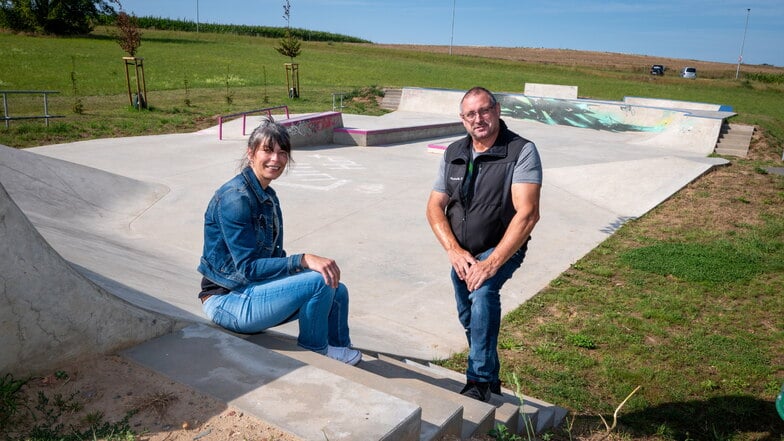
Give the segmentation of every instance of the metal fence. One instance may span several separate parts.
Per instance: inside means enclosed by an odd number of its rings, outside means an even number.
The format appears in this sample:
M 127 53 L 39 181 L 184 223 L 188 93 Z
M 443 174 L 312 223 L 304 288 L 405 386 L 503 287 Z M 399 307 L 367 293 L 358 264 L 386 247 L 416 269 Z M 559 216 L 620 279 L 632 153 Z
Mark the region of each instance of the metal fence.
M 54 118 L 58 118 L 65 117 L 62 115 L 49 115 L 48 96 L 51 94 L 56 94 L 60 92 L 56 91 L 43 91 L 21 90 L 7 90 L 5 91 L 0 91 L 2 95 L 3 107 L 4 113 L 3 118 L 5 122 L 5 127 L 8 128 L 10 120 L 37 119 L 45 119 L 47 128 L 49 125 L 49 119 Z M 43 95 L 43 115 L 32 115 L 10 116 L 9 110 L 8 95 L 12 95 L 15 94 Z

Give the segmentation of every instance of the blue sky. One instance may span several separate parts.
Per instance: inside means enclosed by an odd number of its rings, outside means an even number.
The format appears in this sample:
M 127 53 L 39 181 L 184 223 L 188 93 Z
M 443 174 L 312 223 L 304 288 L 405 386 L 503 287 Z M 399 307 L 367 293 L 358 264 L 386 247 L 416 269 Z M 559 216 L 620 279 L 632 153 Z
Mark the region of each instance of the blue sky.
M 292 27 L 344 34 L 369 40 L 375 43 L 498 46 L 586 50 L 735 63 L 742 51 L 744 64 L 770 64 L 784 67 L 784 0 L 669 0 L 635 1 L 556 0 L 548 1 L 506 0 L 413 0 L 291 0 L 290 23 Z M 197 21 L 207 23 L 285 26 L 282 0 L 120 0 L 126 12 L 139 16 L 152 16 Z

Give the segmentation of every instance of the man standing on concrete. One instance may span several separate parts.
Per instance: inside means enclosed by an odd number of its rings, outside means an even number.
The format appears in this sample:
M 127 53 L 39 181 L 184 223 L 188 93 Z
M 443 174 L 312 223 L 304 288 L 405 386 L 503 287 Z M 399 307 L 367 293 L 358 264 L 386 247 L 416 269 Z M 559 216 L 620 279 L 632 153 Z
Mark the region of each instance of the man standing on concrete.
M 427 205 L 427 219 L 436 237 L 446 251 L 452 266 L 451 274 L 457 305 L 458 317 L 465 330 L 469 346 L 469 354 L 466 374 L 467 382 L 461 394 L 483 401 L 489 401 L 492 393 L 500 394 L 499 363 L 497 344 L 501 315 L 500 289 L 523 262 L 532 230 L 539 219 L 539 203 L 543 169 L 535 144 L 510 131 L 500 118 L 501 108 L 494 95 L 485 88 L 474 87 L 465 94 L 460 103 L 460 116 L 468 133 L 466 137 L 451 144 L 447 149 Z

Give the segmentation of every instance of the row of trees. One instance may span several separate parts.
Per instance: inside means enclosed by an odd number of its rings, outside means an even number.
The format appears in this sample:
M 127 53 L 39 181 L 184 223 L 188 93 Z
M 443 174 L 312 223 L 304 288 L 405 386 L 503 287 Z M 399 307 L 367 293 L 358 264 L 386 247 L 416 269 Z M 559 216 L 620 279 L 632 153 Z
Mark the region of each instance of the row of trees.
M 116 14 L 113 4 L 120 6 L 119 0 L 0 0 L 0 27 L 20 32 L 35 32 L 59 35 L 82 35 L 90 33 L 94 26 L 102 16 Z
M 343 43 L 372 43 L 372 41 L 346 35 L 309 29 L 280 26 L 246 25 L 209 23 L 198 23 L 200 32 L 206 33 L 229 34 L 276 39 L 285 38 L 287 30 L 295 37 L 303 41 L 313 41 Z M 197 32 L 197 23 L 193 21 L 151 16 L 137 16 L 136 20 L 140 29 L 150 29 L 189 32 Z M 115 22 L 107 17 L 99 24 L 111 25 Z

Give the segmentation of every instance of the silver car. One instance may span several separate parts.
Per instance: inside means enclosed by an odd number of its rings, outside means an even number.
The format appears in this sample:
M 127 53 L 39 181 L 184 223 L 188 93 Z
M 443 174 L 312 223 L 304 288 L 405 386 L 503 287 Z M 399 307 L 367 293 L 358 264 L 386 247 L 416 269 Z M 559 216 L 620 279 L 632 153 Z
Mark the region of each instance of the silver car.
M 697 69 L 694 67 L 684 67 L 681 72 L 680 76 L 684 78 L 691 79 L 696 79 L 697 77 Z

